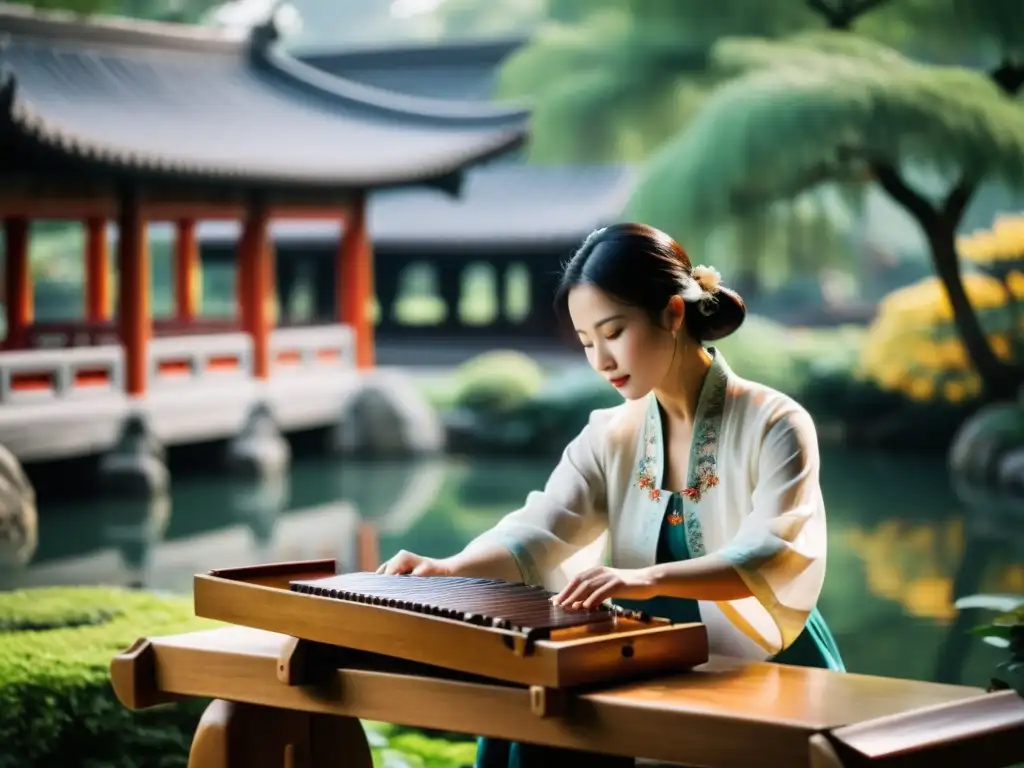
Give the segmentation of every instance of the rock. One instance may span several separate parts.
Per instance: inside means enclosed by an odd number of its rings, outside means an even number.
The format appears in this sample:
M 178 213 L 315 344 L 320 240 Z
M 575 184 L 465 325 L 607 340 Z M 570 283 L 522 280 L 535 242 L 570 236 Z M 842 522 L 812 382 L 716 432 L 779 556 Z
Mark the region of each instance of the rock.
M 1011 461 L 1009 467 L 1002 466 L 1009 456 L 1024 451 L 1024 404 L 1005 402 L 986 405 L 965 421 L 955 435 L 949 450 L 948 461 L 952 474 L 963 481 L 1000 487 L 1011 472 L 1019 472 L 1019 459 Z
M 997 469 L 997 479 L 1000 486 L 1015 493 L 1024 495 L 1024 446 L 1010 450 L 1004 454 L 1000 460 Z
M 266 407 L 261 405 L 256 407 L 250 414 L 241 432 L 229 443 L 227 451 L 227 462 L 231 471 L 243 477 L 254 478 L 280 474 L 286 470 L 290 462 L 291 452 L 288 442 L 284 439 L 271 414 Z
M 445 436 L 440 417 L 410 377 L 395 371 L 376 371 L 365 378 L 344 403 L 337 426 L 332 437 L 332 448 L 344 454 L 368 458 L 388 457 L 393 458 L 432 454 L 442 451 L 445 446 Z
M 962 506 L 964 511 L 965 533 L 968 539 L 991 542 L 990 551 L 1000 549 L 1017 561 L 1024 559 L 1024 494 L 1019 490 L 967 482 L 954 477 L 951 484 L 957 500 Z
M 16 457 L 8 450 L 0 445 L 0 568 L 20 567 L 28 564 L 38 545 L 38 520 L 35 491 Z
M 164 448 L 155 438 L 142 418 L 133 415 L 124 425 L 121 436 L 113 448 L 101 458 L 98 469 L 101 488 L 105 494 L 120 498 L 147 498 L 159 496 L 169 492 L 170 478 L 166 465 Z

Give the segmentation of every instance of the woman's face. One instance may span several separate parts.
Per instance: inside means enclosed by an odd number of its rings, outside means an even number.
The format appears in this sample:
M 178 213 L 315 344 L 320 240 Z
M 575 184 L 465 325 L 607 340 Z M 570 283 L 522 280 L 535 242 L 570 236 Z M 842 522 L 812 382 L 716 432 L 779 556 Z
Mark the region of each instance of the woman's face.
M 627 399 L 641 399 L 665 380 L 673 360 L 676 343 L 674 334 L 682 324 L 683 303 L 679 297 L 673 297 L 665 311 L 662 327 L 655 324 L 644 310 L 623 304 L 595 286 L 586 284 L 573 287 L 568 296 L 568 307 L 579 341 L 583 345 L 589 364 Z

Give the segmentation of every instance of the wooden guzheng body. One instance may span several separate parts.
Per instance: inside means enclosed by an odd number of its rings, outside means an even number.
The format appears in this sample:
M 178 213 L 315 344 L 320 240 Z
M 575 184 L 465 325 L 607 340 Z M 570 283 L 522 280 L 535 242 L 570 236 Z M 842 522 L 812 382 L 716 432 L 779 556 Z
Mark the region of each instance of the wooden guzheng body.
M 337 574 L 333 560 L 279 564 L 215 571 L 194 577 L 195 612 L 199 616 L 289 635 L 321 649 L 345 649 L 409 661 L 518 684 L 557 689 L 692 669 L 708 660 L 707 634 L 703 623 L 673 625 L 666 620 L 612 607 L 586 612 L 561 610 L 550 603 L 551 592 L 530 586 L 477 579 L 377 575 L 372 573 Z

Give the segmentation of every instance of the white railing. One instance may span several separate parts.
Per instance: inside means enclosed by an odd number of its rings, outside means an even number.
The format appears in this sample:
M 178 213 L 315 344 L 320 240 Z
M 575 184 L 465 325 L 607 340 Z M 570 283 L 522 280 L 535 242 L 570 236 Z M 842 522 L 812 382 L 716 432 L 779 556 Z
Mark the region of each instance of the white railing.
M 97 346 L 0 352 L 0 403 L 39 403 L 57 399 L 81 398 L 124 391 L 124 350 L 120 345 Z M 148 344 L 149 389 L 156 390 L 206 383 L 252 380 L 253 371 L 253 343 L 248 333 L 235 332 L 205 335 L 200 334 L 152 338 Z M 351 327 L 343 325 L 275 329 L 271 332 L 269 353 L 272 378 L 325 371 L 350 369 L 355 366 L 355 340 Z
M 251 379 L 253 370 L 253 347 L 251 337 L 243 332 L 204 335 L 187 335 L 152 339 L 149 344 L 149 363 L 150 387 L 154 389 L 190 385 L 199 381 L 212 383 L 222 381 L 245 380 Z
M 0 404 L 17 404 L 40 403 L 58 399 L 80 399 L 123 392 L 124 355 L 121 346 L 108 345 L 67 349 L 11 351 L 0 354 Z
M 330 369 L 347 369 L 355 366 L 355 344 L 354 333 L 349 325 L 336 325 L 274 329 L 270 341 L 271 376 L 276 377 L 290 371 L 301 372 Z

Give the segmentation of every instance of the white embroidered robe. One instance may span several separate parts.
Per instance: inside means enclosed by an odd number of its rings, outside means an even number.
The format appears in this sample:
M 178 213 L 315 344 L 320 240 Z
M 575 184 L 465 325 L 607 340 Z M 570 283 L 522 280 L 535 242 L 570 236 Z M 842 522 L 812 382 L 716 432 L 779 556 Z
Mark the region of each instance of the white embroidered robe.
M 684 497 L 684 520 L 691 559 L 714 551 L 729 559 L 754 596 L 734 601 L 699 603 L 702 621 L 706 624 L 713 653 L 761 659 L 771 658 L 798 637 L 819 597 L 825 573 L 827 543 L 825 510 L 819 483 L 819 457 L 815 427 L 809 414 L 788 396 L 733 374 L 719 351 L 710 348 L 714 360 L 703 385 L 695 417 L 689 468 L 689 498 Z M 511 551 L 526 582 L 560 589 L 570 575 L 601 562 L 620 568 L 641 568 L 655 564 L 658 541 L 670 494 L 662 486 L 664 455 L 660 410 L 653 392 L 644 399 L 593 412 L 586 427 L 567 447 L 543 489 L 530 493 L 524 504 L 471 543 L 501 543 Z

